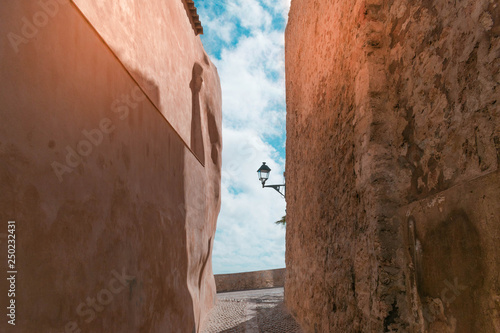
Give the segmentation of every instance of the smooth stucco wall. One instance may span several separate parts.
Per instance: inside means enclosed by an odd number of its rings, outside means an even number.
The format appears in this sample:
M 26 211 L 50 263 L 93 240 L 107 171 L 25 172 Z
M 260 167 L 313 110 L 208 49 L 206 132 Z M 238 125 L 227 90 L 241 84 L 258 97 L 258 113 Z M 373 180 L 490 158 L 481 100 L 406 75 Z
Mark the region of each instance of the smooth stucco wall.
M 171 12 L 175 20 L 155 21 L 167 24 L 169 29 L 144 31 L 142 47 L 153 57 L 164 58 L 165 62 L 154 65 L 138 56 L 132 69 L 131 61 L 109 47 L 120 43 L 94 29 L 92 15 L 80 13 L 85 3 L 47 0 L 45 6 L 33 1 L 10 1 L 3 4 L 0 13 L 0 70 L 2 81 L 0 91 L 0 216 L 1 226 L 14 219 L 17 224 L 17 309 L 15 332 L 125 332 L 195 332 L 214 301 L 215 285 L 211 269 L 211 256 L 216 220 L 220 205 L 221 101 L 219 80 L 214 65 L 209 61 L 191 27 L 185 11 L 177 13 L 179 4 L 173 1 L 139 2 L 129 11 L 146 21 L 152 10 Z M 173 113 L 190 113 L 183 119 L 165 117 L 157 105 L 158 100 Z M 172 73 L 171 79 L 158 82 L 149 74 L 160 68 L 162 73 Z M 200 157 L 194 154 L 190 144 L 201 141 L 203 149 Z M 10 32 L 24 39 L 18 44 L 6 37 Z M 2 319 L 0 331 L 10 332 L 12 328 Z M 165 43 L 174 54 L 161 55 Z M 1 239 L 0 252 L 7 253 L 6 243 Z M 8 290 L 6 280 L 1 279 L 0 290 Z M 9 301 L 3 291 L 0 299 L 3 305 Z M 188 133 L 180 134 L 175 128 L 189 128 Z M 204 70 L 200 73 L 193 70 L 196 64 Z M 198 131 L 192 140 L 191 127 Z M 179 40 L 185 46 L 179 51 Z

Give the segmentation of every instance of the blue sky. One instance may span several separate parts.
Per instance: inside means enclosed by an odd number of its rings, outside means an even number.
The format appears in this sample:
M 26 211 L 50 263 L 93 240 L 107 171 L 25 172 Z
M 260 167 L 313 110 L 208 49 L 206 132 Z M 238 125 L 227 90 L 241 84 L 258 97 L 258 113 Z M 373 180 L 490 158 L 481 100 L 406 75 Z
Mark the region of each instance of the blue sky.
M 230 273 L 285 267 L 285 228 L 273 224 L 285 214 L 285 200 L 273 189 L 262 189 L 256 171 L 265 160 L 272 170 L 268 184 L 282 183 L 285 164 L 285 95 L 284 72 L 284 33 L 290 0 L 253 0 L 211 1 L 205 0 L 195 2 L 205 31 L 202 39 L 205 49 L 218 69 L 221 80 L 223 99 L 223 155 L 222 178 L 222 206 L 218 221 L 213 254 L 213 268 L 215 274 Z

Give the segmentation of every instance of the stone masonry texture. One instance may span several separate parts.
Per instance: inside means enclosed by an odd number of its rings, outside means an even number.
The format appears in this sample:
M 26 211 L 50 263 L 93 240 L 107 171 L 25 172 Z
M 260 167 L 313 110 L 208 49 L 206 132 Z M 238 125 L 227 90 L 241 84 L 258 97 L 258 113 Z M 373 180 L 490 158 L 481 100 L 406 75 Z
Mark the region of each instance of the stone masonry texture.
M 285 269 L 276 269 L 274 270 L 267 270 L 228 274 L 218 274 L 214 276 L 216 287 L 218 293 L 222 292 L 257 289 L 266 288 L 284 287 Z
M 121 1 L 55 0 L 1 2 L 0 8 L 0 246 L 2 274 L 7 271 L 7 221 L 16 221 L 16 326 L 7 325 L 8 284 L 4 274 L 0 280 L 2 316 L 0 332 L 40 333 L 59 332 L 199 332 L 201 323 L 215 302 L 215 284 L 212 271 L 211 257 L 217 217 L 220 207 L 221 131 L 221 90 L 217 70 L 205 53 L 200 38 L 196 36 L 182 1 L 144 0 Z
M 285 40 L 287 104 L 287 223 L 285 303 L 306 332 L 500 332 L 500 176 L 500 6 L 497 1 L 481 0 L 448 1 L 366 0 L 340 1 L 292 0 Z

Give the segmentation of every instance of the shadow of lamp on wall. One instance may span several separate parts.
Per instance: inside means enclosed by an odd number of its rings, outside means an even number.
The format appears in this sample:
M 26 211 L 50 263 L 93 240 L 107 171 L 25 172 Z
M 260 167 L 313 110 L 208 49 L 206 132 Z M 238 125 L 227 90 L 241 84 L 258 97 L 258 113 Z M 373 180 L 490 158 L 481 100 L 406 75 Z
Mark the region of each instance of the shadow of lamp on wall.
M 262 166 L 257 170 L 258 176 L 263 188 L 273 188 L 285 198 L 285 194 L 283 193 L 285 189 L 285 184 L 267 185 L 264 183 L 268 180 L 271 169 L 266 164 L 266 162 L 263 162 Z M 281 188 L 283 188 L 283 192 L 282 193 Z

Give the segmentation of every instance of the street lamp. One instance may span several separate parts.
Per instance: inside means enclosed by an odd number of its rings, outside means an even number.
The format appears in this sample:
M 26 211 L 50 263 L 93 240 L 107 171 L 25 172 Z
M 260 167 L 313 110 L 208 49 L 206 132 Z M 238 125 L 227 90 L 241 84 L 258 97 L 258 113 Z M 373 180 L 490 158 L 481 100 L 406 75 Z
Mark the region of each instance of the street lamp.
M 263 188 L 268 187 L 268 188 L 272 188 L 274 189 L 284 197 L 286 196 L 280 191 L 282 186 L 284 190 L 285 188 L 285 184 L 269 185 L 265 185 L 265 182 L 268 180 L 271 169 L 266 165 L 266 162 L 263 162 L 262 166 L 257 170 L 258 176 Z
M 262 166 L 257 170 L 259 179 L 262 183 L 262 184 L 264 188 L 265 183 L 268 179 L 269 178 L 269 174 L 271 170 L 266 164 L 266 162 L 263 162 Z

